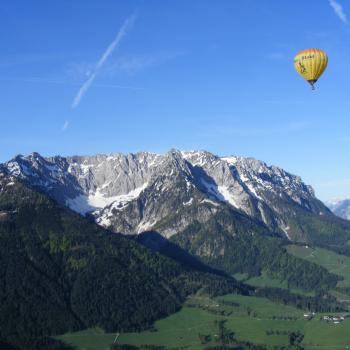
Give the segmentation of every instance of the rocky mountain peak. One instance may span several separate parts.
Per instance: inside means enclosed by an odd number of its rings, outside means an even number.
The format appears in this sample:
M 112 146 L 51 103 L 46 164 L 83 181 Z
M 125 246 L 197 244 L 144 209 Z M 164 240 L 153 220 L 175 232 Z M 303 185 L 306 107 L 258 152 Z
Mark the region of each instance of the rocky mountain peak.
M 45 192 L 59 202 L 82 214 L 91 213 L 98 223 L 113 230 L 128 233 L 141 232 L 161 225 L 166 235 L 175 234 L 179 230 L 176 226 L 183 228 L 194 220 L 204 221 L 215 212 L 224 208 L 229 208 L 260 222 L 273 231 L 278 231 L 289 237 L 293 233 L 288 232 L 290 219 L 297 207 L 318 215 L 329 214 L 328 210 L 317 200 L 311 187 L 304 184 L 299 177 L 291 174 L 276 166 L 269 166 L 265 163 L 256 159 L 233 156 L 220 157 L 206 151 L 190 151 L 186 152 L 173 149 L 164 155 L 146 152 L 123 154 L 119 153 L 106 155 L 62 157 L 43 157 L 36 152 L 26 156 L 19 155 L 4 164 L 8 173 Z M 181 222 L 164 227 L 164 222 L 172 215 L 184 211 Z M 196 212 L 186 219 L 186 213 L 191 212 L 192 208 L 196 208 Z

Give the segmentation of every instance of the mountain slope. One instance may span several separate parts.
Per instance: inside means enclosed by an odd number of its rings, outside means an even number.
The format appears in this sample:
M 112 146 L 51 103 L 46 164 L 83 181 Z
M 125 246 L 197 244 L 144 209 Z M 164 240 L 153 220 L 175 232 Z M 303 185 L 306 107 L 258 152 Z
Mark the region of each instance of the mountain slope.
M 29 188 L 0 168 L 0 277 L 2 282 L 0 290 L 0 337 L 25 336 L 29 337 L 61 333 L 74 330 L 98 326 L 110 331 L 123 330 L 137 330 L 147 327 L 155 320 L 177 310 L 181 305 L 185 297 L 201 288 L 213 293 L 220 291 L 244 291 L 240 284 L 231 279 L 200 272 L 153 253 L 147 249 L 119 234 L 112 233 L 101 228 L 82 217 L 59 205 L 48 197 Z
M 236 221 L 228 211 L 222 211 L 212 218 L 207 223 L 203 224 L 197 222 L 186 228 L 183 232 L 171 237 L 171 241 L 178 245 L 195 256 L 199 258 L 206 264 L 231 274 L 240 273 L 245 273 L 249 276 L 257 276 L 264 272 L 268 274 L 271 278 L 283 281 L 287 281 L 288 286 L 310 291 L 318 291 L 327 290 L 335 287 L 339 279 L 336 275 L 330 274 L 323 268 L 313 263 L 307 264 L 300 260 L 290 255 L 285 248 L 286 241 L 277 238 L 273 236 L 262 235 L 257 232 L 250 234 L 246 234 L 239 232 L 233 233 L 232 227 L 237 225 Z
M 205 151 L 183 152 L 173 150 L 164 155 L 143 152 L 135 154 L 100 155 L 89 157 L 58 157 L 44 158 L 35 153 L 26 157 L 18 156 L 4 165 L 9 173 L 46 193 L 59 202 L 82 214 L 88 214 L 99 224 L 115 232 L 131 234 L 154 230 L 166 237 L 170 237 L 183 231 L 195 221 L 205 223 L 219 211 L 229 208 L 235 215 L 250 219 L 256 225 L 277 236 L 300 242 L 343 243 L 350 238 L 350 224 L 335 217 L 327 207 L 317 199 L 311 187 L 304 184 L 299 177 L 290 174 L 282 169 L 251 158 L 233 157 L 219 157 Z M 246 228 L 242 225 L 241 232 Z

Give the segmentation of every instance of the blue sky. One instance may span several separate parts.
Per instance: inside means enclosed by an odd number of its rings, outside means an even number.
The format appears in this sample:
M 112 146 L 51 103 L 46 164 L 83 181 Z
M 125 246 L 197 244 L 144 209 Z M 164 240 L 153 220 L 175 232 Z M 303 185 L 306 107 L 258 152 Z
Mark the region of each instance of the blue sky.
M 281 1 L 277 0 L 149 0 L 145 1 L 89 0 L 3 0 L 1 4 L 0 39 L 0 116 L 1 120 L 0 163 L 19 153 L 26 154 L 37 151 L 44 155 L 62 155 L 144 151 L 165 152 L 172 148 L 184 150 L 205 149 L 217 154 L 251 156 L 282 167 L 300 176 L 315 188 L 320 199 L 350 197 L 350 116 L 349 82 L 350 68 L 350 3 L 344 0 Z M 314 93 L 293 69 L 293 57 L 300 49 L 319 46 L 329 54 L 329 65 Z

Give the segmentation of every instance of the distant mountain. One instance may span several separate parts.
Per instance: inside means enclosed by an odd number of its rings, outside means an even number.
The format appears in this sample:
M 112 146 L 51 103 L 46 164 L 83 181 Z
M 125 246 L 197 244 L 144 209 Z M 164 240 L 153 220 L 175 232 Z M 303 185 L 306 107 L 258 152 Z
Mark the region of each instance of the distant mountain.
M 336 215 L 340 217 L 345 219 L 350 220 L 350 199 L 345 199 L 341 200 L 337 200 L 329 201 L 325 203 L 332 212 Z
M 263 162 L 251 158 L 235 157 L 219 157 L 205 151 L 182 152 L 173 150 L 164 155 L 144 152 L 125 155 L 121 154 L 92 156 L 56 157 L 45 158 L 36 153 L 26 156 L 18 156 L 4 164 L 9 173 L 46 193 L 60 203 L 69 207 L 78 213 L 91 215 L 98 224 L 115 232 L 130 234 L 153 230 L 167 238 L 181 232 L 195 220 L 204 223 L 221 211 L 227 209 L 235 212 L 235 216 L 244 220 L 248 217 L 257 225 L 274 234 L 289 240 L 311 242 L 318 239 L 327 240 L 329 236 L 342 237 L 350 232 L 333 224 L 336 219 L 325 205 L 316 198 L 313 189 L 301 181 L 300 177 L 291 174 L 278 167 L 267 165 Z M 332 221 L 333 232 L 322 233 L 322 226 Z

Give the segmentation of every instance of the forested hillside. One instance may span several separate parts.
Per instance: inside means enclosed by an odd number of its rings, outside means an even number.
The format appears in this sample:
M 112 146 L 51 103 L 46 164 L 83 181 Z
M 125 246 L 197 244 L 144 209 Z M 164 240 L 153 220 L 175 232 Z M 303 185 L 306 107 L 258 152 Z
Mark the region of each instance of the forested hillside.
M 2 282 L 0 292 L 0 337 L 3 343 L 18 349 L 60 349 L 62 345 L 47 336 L 94 327 L 100 327 L 108 332 L 123 331 L 137 331 L 150 327 L 154 321 L 179 310 L 187 296 L 198 291 L 211 296 L 232 293 L 264 295 L 303 308 L 311 307 L 320 311 L 322 298 L 325 310 L 341 310 L 340 306 L 332 299 L 324 299 L 322 292 L 318 298 L 297 297 L 283 291 L 259 290 L 241 284 L 230 276 L 237 272 L 245 272 L 252 276 L 260 274 L 264 269 L 274 278 L 288 281 L 289 285 L 308 290 L 326 291 L 335 286 L 339 278 L 319 266 L 289 255 L 283 246 L 285 241 L 268 232 L 265 226 L 251 221 L 243 215 L 228 208 L 221 210 L 203 225 L 195 221 L 182 232 L 172 237 L 171 242 L 155 233 L 164 241 L 159 247 L 148 249 L 129 237 L 106 230 L 85 218 L 60 205 L 46 195 L 31 188 L 0 170 L 0 277 Z M 151 234 L 150 242 L 141 242 L 149 247 L 154 241 Z M 245 226 L 255 233 L 245 234 Z M 136 240 L 142 241 L 142 236 Z
M 198 257 L 205 263 L 215 268 L 223 270 L 230 274 L 241 273 L 246 273 L 251 276 L 257 276 L 264 270 L 273 278 L 287 281 L 289 286 L 299 288 L 306 290 L 326 290 L 335 287 L 339 278 L 337 275 L 331 274 L 324 268 L 312 263 L 303 261 L 289 254 L 283 245 L 287 242 L 274 236 L 262 235 L 247 235 L 242 231 L 236 229 L 234 234 L 226 227 L 233 227 L 237 226 L 237 222 L 230 212 L 226 211 L 221 211 L 205 224 L 195 222 L 182 232 L 172 237 L 171 241 L 177 244 L 185 250 Z
M 44 195 L 34 191 L 2 173 L 0 178 L 0 277 L 2 282 L 0 292 L 0 337 L 9 339 L 57 334 L 94 326 L 98 326 L 109 331 L 142 329 L 148 326 L 155 320 L 174 312 L 179 309 L 186 296 L 202 288 L 209 293 L 242 292 L 240 284 L 233 279 L 202 273 L 179 264 L 172 260 L 151 252 L 147 249 L 121 235 L 109 232 L 103 229 L 65 208 L 61 207 Z

